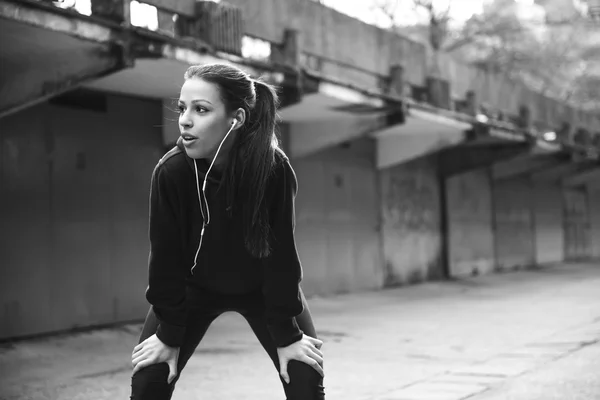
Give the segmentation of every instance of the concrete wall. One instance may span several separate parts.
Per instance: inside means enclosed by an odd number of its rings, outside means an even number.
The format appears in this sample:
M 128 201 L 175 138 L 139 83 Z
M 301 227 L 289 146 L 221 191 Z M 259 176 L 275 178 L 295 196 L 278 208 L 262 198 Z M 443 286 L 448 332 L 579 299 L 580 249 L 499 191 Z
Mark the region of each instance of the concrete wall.
M 565 259 L 572 260 L 589 259 L 592 255 L 591 221 L 590 204 L 590 197 L 586 187 L 582 186 L 578 187 L 565 187 L 563 190 L 564 212 L 564 230 L 565 240 L 564 244 L 565 254 Z
M 430 67 L 425 45 L 405 37 L 375 27 L 326 7 L 315 1 L 299 0 L 227 0 L 227 2 L 242 9 L 245 24 L 246 34 L 277 44 L 283 43 L 285 29 L 297 29 L 301 35 L 301 50 L 305 56 L 302 61 L 303 66 L 317 71 L 325 76 L 352 83 L 360 87 L 372 90 L 381 90 L 381 78 L 389 75 L 390 65 L 399 64 L 404 67 L 406 81 L 415 86 L 423 86 Z M 593 113 L 577 109 L 529 89 L 522 83 L 512 80 L 504 74 L 487 71 L 477 66 L 465 64 L 451 55 L 439 54 L 441 77 L 449 81 L 452 95 L 455 99 L 464 99 L 468 90 L 472 90 L 477 94 L 477 98 L 491 108 L 510 115 L 518 115 L 518 106 L 525 104 L 530 107 L 532 120 L 557 130 L 563 120 L 569 121 L 573 127 L 581 126 L 593 131 L 600 129 L 600 119 Z M 161 4 L 192 14 L 195 0 L 149 0 L 149 3 Z
M 475 270 L 481 273 L 489 272 L 495 268 L 508 268 L 564 261 L 565 257 L 564 202 L 564 189 L 559 186 L 548 183 L 534 183 L 526 177 L 490 181 L 489 170 L 484 168 L 452 176 L 446 180 L 446 189 L 448 229 L 449 272 L 451 276 L 469 275 Z
M 381 191 L 383 253 L 386 273 L 385 284 L 389 286 L 410 282 L 414 282 L 442 276 L 442 255 L 440 183 L 438 179 L 436 158 L 425 157 L 380 171 Z
M 489 169 L 483 168 L 452 176 L 446 180 L 446 213 L 448 221 L 448 252 L 449 272 L 450 276 L 463 276 L 478 273 L 486 273 L 492 271 L 495 265 L 494 254 L 494 236 L 492 222 L 492 198 Z
M 597 186 L 595 187 L 590 186 L 588 189 L 589 197 L 590 212 L 591 230 L 591 234 L 592 256 L 595 258 L 600 258 L 600 187 Z
M 292 159 L 292 164 L 297 174 L 299 187 L 296 204 L 296 240 L 304 271 L 303 288 L 307 294 L 332 294 L 359 290 L 381 288 L 383 280 L 383 272 L 381 267 L 379 225 L 379 200 L 374 162 L 374 143 L 368 139 L 361 139 L 344 146 L 337 146 L 306 157 Z
M 501 268 L 509 268 L 530 266 L 534 264 L 534 224 L 532 208 L 533 202 L 533 194 L 530 178 L 518 178 L 497 180 L 492 182 L 493 192 L 492 190 L 494 214 L 495 243 L 496 267 Z
M 161 103 L 122 97 L 107 96 L 104 110 L 94 111 L 44 104 L 0 120 L 0 219 L 2 228 L 0 242 L 0 302 L 3 311 L 0 318 L 0 338 L 39 333 L 143 317 L 148 308 L 143 294 L 147 283 L 147 260 L 148 254 L 147 231 L 149 185 L 152 169 L 163 152 L 160 133 Z
M 379 75 L 388 76 L 391 65 L 401 63 L 405 69 L 405 79 L 412 84 L 420 85 L 424 84 L 426 72 L 426 53 L 423 45 L 409 39 L 378 28 L 323 6 L 314 1 L 298 0 L 256 0 L 252 1 L 238 0 L 228 0 L 227 3 L 234 4 L 243 10 L 246 31 L 248 35 L 260 38 L 275 43 L 282 43 L 284 30 L 288 28 L 298 29 L 301 33 L 302 45 L 301 50 L 307 54 L 317 56 L 320 60 L 320 69 L 326 76 L 335 77 L 372 90 L 379 87 Z
M 536 264 L 552 263 L 564 260 L 563 199 L 563 195 L 561 187 L 557 185 L 539 183 L 533 186 L 533 201 L 535 237 L 534 247 L 535 249 L 535 260 Z

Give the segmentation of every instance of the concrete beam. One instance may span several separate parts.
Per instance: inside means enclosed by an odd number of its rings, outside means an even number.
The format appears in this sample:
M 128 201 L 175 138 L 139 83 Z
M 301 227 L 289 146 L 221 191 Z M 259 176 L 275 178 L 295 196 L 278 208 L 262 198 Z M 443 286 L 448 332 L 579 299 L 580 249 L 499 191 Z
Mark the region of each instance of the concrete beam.
M 110 27 L 101 25 L 95 22 L 91 22 L 88 17 L 74 13 L 40 2 L 2 1 L 0 4 L 0 18 L 7 20 L 19 22 L 35 27 L 43 28 L 49 31 L 64 33 L 87 41 L 99 43 L 105 43 L 114 38 L 115 34 Z M 107 21 L 106 25 L 111 25 Z M 119 27 L 115 23 L 114 27 Z
M 567 187 L 586 185 L 598 186 L 600 182 L 600 164 L 595 164 L 597 165 L 592 165 L 585 169 L 576 172 L 563 178 L 561 182 L 564 186 L 569 186 Z
M 0 87 L 0 118 L 10 115 L 78 87 L 84 83 L 113 73 L 125 68 L 119 52 L 107 46 L 89 48 L 86 52 L 78 49 L 58 57 L 52 62 L 45 60 L 36 60 L 33 55 L 33 68 L 22 71 L 11 77 Z
M 412 159 L 436 152 L 448 147 L 457 145 L 464 140 L 464 132 L 470 125 L 443 115 L 422 110 L 411 109 L 407 116 L 404 124 L 391 125 L 372 133 L 377 140 L 377 168 L 382 169 L 408 161 Z
M 385 101 L 378 97 L 366 95 L 352 88 L 339 84 L 321 81 L 317 84 L 313 93 L 305 93 L 300 101 L 280 110 L 279 114 L 283 121 L 294 123 L 317 122 L 333 122 L 338 121 L 356 116 L 373 115 L 386 115 L 390 110 L 386 106 Z
M 302 46 L 300 32 L 296 29 L 291 29 L 287 28 L 284 32 L 283 42 L 280 46 L 272 45 L 272 50 L 271 60 L 276 63 L 286 65 L 293 68 L 298 68 L 300 64 Z
M 511 142 L 507 142 L 503 144 L 483 145 L 464 144 L 446 149 L 440 153 L 440 171 L 446 177 L 462 173 L 471 170 L 487 167 L 495 163 L 521 156 L 523 154 L 529 154 L 530 147 L 527 143 Z
M 122 42 L 123 30 L 120 25 L 99 19 L 95 19 L 42 2 L 20 1 L 0 1 L 0 36 L 2 40 L 0 47 L 0 59 L 8 61 L 3 64 L 0 80 L 0 118 L 17 112 L 78 87 L 83 83 L 111 74 L 132 64 L 127 54 L 127 43 Z
M 382 118 L 366 116 L 353 116 L 331 121 L 333 120 L 297 122 L 289 124 L 289 153 L 290 157 L 295 158 L 305 157 L 331 147 L 363 137 L 370 132 L 377 130 L 385 126 L 385 122 Z
M 566 176 L 571 175 L 583 169 L 586 169 L 588 164 L 579 163 L 575 163 L 571 161 L 566 161 L 561 164 L 556 166 L 538 171 L 535 172 L 530 175 L 533 182 L 558 183 Z
M 466 113 L 474 117 L 477 115 L 479 107 L 478 97 L 476 92 L 472 90 L 468 90 L 466 94 Z
M 515 177 L 516 176 L 526 174 L 534 171 L 546 169 L 563 163 L 564 161 L 552 155 L 536 155 L 529 152 L 520 155 L 514 158 L 496 163 L 491 166 L 491 174 L 493 179 L 497 180 Z

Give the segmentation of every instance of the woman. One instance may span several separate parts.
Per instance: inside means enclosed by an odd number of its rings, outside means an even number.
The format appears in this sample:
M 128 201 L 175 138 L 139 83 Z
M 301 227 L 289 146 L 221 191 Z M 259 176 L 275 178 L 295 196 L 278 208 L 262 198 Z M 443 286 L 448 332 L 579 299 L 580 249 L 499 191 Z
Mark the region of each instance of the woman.
M 152 175 L 150 199 L 150 231 L 149 285 L 145 295 L 151 305 L 139 342 L 133 352 L 132 399 L 169 399 L 182 370 L 212 322 L 224 311 L 237 311 L 245 318 L 278 369 L 287 398 L 297 400 L 324 399 L 321 341 L 317 339 L 311 317 L 299 285 L 302 274 L 294 239 L 294 199 L 297 187 L 296 176 L 286 156 L 279 148 L 275 133 L 277 97 L 272 87 L 263 82 L 254 80 L 236 67 L 218 64 L 191 67 L 186 71 L 178 105 L 181 136 L 176 146 L 160 160 Z

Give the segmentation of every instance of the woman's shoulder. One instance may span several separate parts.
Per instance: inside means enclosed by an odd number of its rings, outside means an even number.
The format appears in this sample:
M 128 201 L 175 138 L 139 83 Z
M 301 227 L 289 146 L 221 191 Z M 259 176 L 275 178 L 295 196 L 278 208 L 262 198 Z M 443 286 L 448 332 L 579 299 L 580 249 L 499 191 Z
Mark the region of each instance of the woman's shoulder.
M 297 185 L 297 181 L 296 174 L 292 166 L 289 158 L 281 148 L 277 148 L 275 152 L 275 158 L 273 178 L 273 184 L 278 187 L 282 186 L 286 187 L 291 185 L 295 188 Z
M 286 175 L 293 171 L 289 158 L 281 148 L 277 147 L 275 151 L 274 157 L 275 159 L 273 171 L 275 176 L 282 177 L 282 175 Z
M 161 157 L 155 167 L 155 172 L 159 172 L 167 176 L 179 175 L 188 168 L 184 152 L 179 147 L 175 146 Z

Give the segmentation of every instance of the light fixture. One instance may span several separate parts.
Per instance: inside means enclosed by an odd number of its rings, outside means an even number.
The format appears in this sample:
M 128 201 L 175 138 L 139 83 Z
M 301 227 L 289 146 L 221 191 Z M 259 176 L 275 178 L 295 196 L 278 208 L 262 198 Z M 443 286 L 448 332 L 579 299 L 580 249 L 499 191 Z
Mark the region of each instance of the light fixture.
M 552 131 L 547 131 L 549 132 L 546 132 L 542 135 L 544 140 L 549 141 L 554 141 L 557 139 L 557 135 L 556 132 Z
M 481 123 L 486 123 L 490 120 L 489 119 L 486 115 L 482 114 L 477 114 L 475 117 L 476 120 Z

